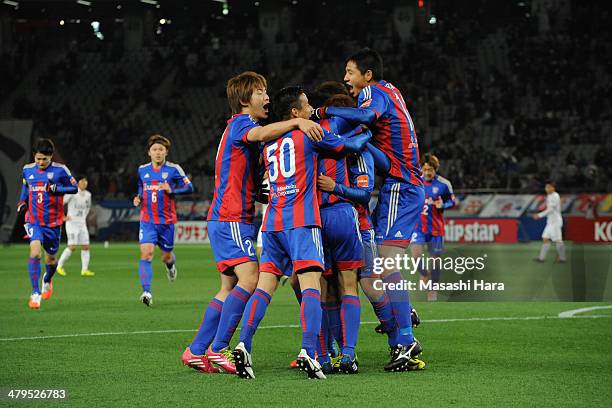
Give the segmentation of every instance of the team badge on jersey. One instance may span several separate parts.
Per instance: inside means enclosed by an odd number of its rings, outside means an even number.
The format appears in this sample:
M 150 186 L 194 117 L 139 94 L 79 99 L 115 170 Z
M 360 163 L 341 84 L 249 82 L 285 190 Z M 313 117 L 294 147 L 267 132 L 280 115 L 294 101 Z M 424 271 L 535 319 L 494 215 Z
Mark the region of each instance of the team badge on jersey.
M 54 173 L 52 172 L 47 172 L 47 177 L 49 180 L 53 179 Z
M 164 180 L 168 178 L 168 172 L 162 172 L 162 177 Z
M 435 186 L 432 188 L 433 193 L 436 194 L 439 192 L 439 188 Z
M 361 175 L 357 177 L 357 186 L 359 187 L 363 187 L 367 188 L 369 184 L 369 179 L 368 175 Z

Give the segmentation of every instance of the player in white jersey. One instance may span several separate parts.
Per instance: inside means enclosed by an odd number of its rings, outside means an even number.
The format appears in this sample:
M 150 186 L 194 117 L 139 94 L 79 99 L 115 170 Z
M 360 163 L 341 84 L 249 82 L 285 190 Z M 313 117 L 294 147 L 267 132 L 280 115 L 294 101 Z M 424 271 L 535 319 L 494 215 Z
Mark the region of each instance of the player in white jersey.
M 88 182 L 86 176 L 78 180 L 78 194 L 66 195 L 63 202 L 67 205 L 66 227 L 66 231 L 68 242 L 68 247 L 64 249 L 58 262 L 57 273 L 64 277 L 67 274 L 63 267 L 77 246 L 81 246 L 81 261 L 82 265 L 81 272 L 81 276 L 90 277 L 96 274 L 89 270 L 90 252 L 89 246 L 90 242 L 86 219 L 91 207 L 91 193 L 87 190 Z
M 555 243 L 558 256 L 557 260 L 562 263 L 566 262 L 565 249 L 562 237 L 562 233 L 563 219 L 561 213 L 561 202 L 559 194 L 555 190 L 555 184 L 550 181 L 545 184 L 545 190 L 547 195 L 546 200 L 546 209 L 539 213 L 532 215 L 535 220 L 546 217 L 546 225 L 542 235 L 543 243 L 538 257 L 533 260 L 539 262 L 544 262 L 547 253 L 550 248 L 551 241 Z

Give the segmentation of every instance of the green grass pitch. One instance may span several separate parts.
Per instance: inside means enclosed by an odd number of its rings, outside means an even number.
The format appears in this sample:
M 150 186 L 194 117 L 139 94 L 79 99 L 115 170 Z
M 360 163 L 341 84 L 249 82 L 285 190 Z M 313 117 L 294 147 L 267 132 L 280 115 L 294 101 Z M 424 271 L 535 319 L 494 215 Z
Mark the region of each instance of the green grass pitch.
M 280 287 L 254 340 L 255 380 L 247 381 L 234 376 L 202 374 L 180 365 L 180 355 L 192 339 L 207 303 L 217 289 L 218 279 L 210 248 L 201 246 L 177 246 L 179 276 L 174 284 L 168 282 L 156 252 L 153 286 L 154 306 L 148 309 L 137 300 L 141 291 L 136 270 L 139 253 L 137 244 L 111 244 L 109 249 L 93 245 L 91 267 L 97 274 L 92 278 L 80 277 L 80 254 L 75 252 L 66 267 L 68 277 L 55 276 L 53 297 L 38 310 L 28 310 L 27 245 L 0 247 L 0 389 L 66 389 L 70 398 L 60 406 L 121 406 L 138 407 L 193 406 L 216 407 L 287 406 L 332 407 L 355 406 L 403 407 L 440 406 L 609 406 L 612 396 L 612 308 L 579 313 L 580 318 L 557 318 L 560 312 L 593 306 L 611 306 L 610 246 L 569 246 L 570 261 L 564 266 L 550 262 L 540 265 L 532 262 L 539 244 L 449 246 L 450 255 L 488 253 L 488 280 L 505 279 L 506 291 L 484 296 L 493 302 L 442 301 L 427 304 L 421 292 L 413 296 L 423 322 L 415 332 L 424 347 L 423 359 L 428 365 L 425 371 L 408 373 L 384 373 L 382 367 L 387 360 L 386 338 L 373 332 L 375 316 L 363 296 L 362 324 L 358 347 L 361 372 L 357 375 L 332 375 L 325 381 L 307 380 L 304 374 L 287 367 L 299 350 L 298 307 L 290 288 Z M 467 294 L 440 295 L 441 299 L 468 300 Z M 557 299 L 584 299 L 597 298 L 605 302 L 562 302 Z M 26 402 L 16 403 L 0 398 L 0 405 L 41 406 Z M 521 299 L 542 300 L 535 302 L 508 301 Z

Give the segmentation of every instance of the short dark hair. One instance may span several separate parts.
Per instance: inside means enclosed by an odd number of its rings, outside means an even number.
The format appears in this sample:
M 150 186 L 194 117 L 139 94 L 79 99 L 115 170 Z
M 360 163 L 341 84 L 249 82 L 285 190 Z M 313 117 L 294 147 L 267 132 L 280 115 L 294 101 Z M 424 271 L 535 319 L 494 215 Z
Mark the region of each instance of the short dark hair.
M 317 86 L 315 91 L 325 95 L 327 99 L 333 95 L 341 94 L 349 95 L 348 91 L 346 87 L 343 83 L 336 81 L 326 81 Z
M 324 102 L 323 106 L 328 107 L 328 106 L 341 107 L 349 107 L 353 108 L 357 105 L 354 99 L 348 95 L 342 94 L 335 94 L 331 96 Z
M 299 102 L 299 98 L 301 94 L 305 93 L 304 89 L 299 86 L 292 86 L 283 88 L 276 93 L 273 99 L 272 107 L 276 120 L 284 120 L 289 117 L 292 108 L 300 109 Z
M 155 134 L 151 136 L 150 136 L 147 143 L 147 152 L 150 150 L 151 146 L 155 144 L 159 144 L 163 145 L 166 149 L 168 151 L 169 151 L 171 144 L 170 140 L 167 138 L 159 134 Z
M 34 154 L 39 153 L 49 156 L 52 156 L 54 152 L 54 145 L 53 141 L 47 138 L 38 138 L 34 144 L 32 149 Z
M 353 61 L 361 73 L 365 74 L 368 69 L 372 72 L 372 80 L 378 81 L 383 79 L 383 64 L 382 57 L 375 51 L 369 48 L 365 48 L 361 50 L 350 56 L 345 60 L 345 64 L 349 62 L 349 61 Z
M 552 180 L 546 180 L 545 183 L 545 185 L 553 185 L 551 186 L 556 187 L 556 183 Z

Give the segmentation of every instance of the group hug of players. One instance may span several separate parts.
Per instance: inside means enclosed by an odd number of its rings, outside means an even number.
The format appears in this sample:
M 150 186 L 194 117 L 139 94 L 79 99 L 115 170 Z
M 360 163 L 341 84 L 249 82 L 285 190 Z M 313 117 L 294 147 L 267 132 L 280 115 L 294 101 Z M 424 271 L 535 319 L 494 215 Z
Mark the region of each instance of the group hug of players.
M 356 349 L 360 319 L 359 285 L 371 303 L 380 323 L 376 330 L 387 335 L 391 355 L 385 371 L 410 371 L 424 369 L 425 363 L 419 358 L 422 348 L 412 332 L 420 321 L 401 282 L 403 278 L 397 267 L 385 268 L 381 275 L 373 272 L 374 257 L 393 258 L 403 253 L 410 244 L 427 245 L 432 253 L 441 253 L 443 232 L 442 211 L 454 204 L 451 183 L 436 175 L 438 164 L 436 156 L 425 155 L 422 172 L 415 129 L 400 91 L 383 79 L 382 58 L 374 51 L 365 49 L 347 58 L 343 84 L 326 82 L 309 96 L 299 87 L 282 88 L 270 105 L 265 77 L 253 72 L 245 72 L 227 81 L 227 97 L 233 114 L 220 140 L 216 158 L 214 194 L 208 216 L 208 229 L 212 249 L 220 275 L 220 289 L 208 305 L 198 332 L 181 357 L 184 364 L 205 373 L 226 372 L 253 379 L 252 339 L 282 276 L 290 277 L 299 305 L 303 344 L 294 364 L 313 378 L 325 379 L 327 373 L 358 373 Z M 149 307 L 153 301 L 151 290 L 153 249 L 158 245 L 171 282 L 177 277 L 173 244 L 176 215 L 174 196 L 193 192 L 193 186 L 180 166 L 166 160 L 171 142 L 161 135 L 150 136 L 146 150 L 152 162 L 139 167 L 139 192 L 132 202 L 140 208 L 140 259 L 138 272 L 143 290 L 140 300 Z M 39 284 L 41 244 L 47 253 L 44 284 L 51 285 L 63 214 L 62 195 L 76 193 L 76 182 L 65 166 L 50 162 L 53 151 L 36 145 L 33 164 L 24 167 L 24 188 L 19 208 L 27 208 L 26 225 L 31 244 L 29 268 L 34 296 L 40 296 Z M 262 254 L 259 262 L 255 250 L 256 228 L 253 223 L 256 200 L 268 204 L 262 223 Z M 369 204 L 375 173 L 383 178 L 375 211 L 370 215 Z M 232 350 L 228 345 L 241 319 L 242 325 L 238 345 Z M 272 106 L 274 121 L 262 127 L 261 123 L 269 120 L 268 106 Z

